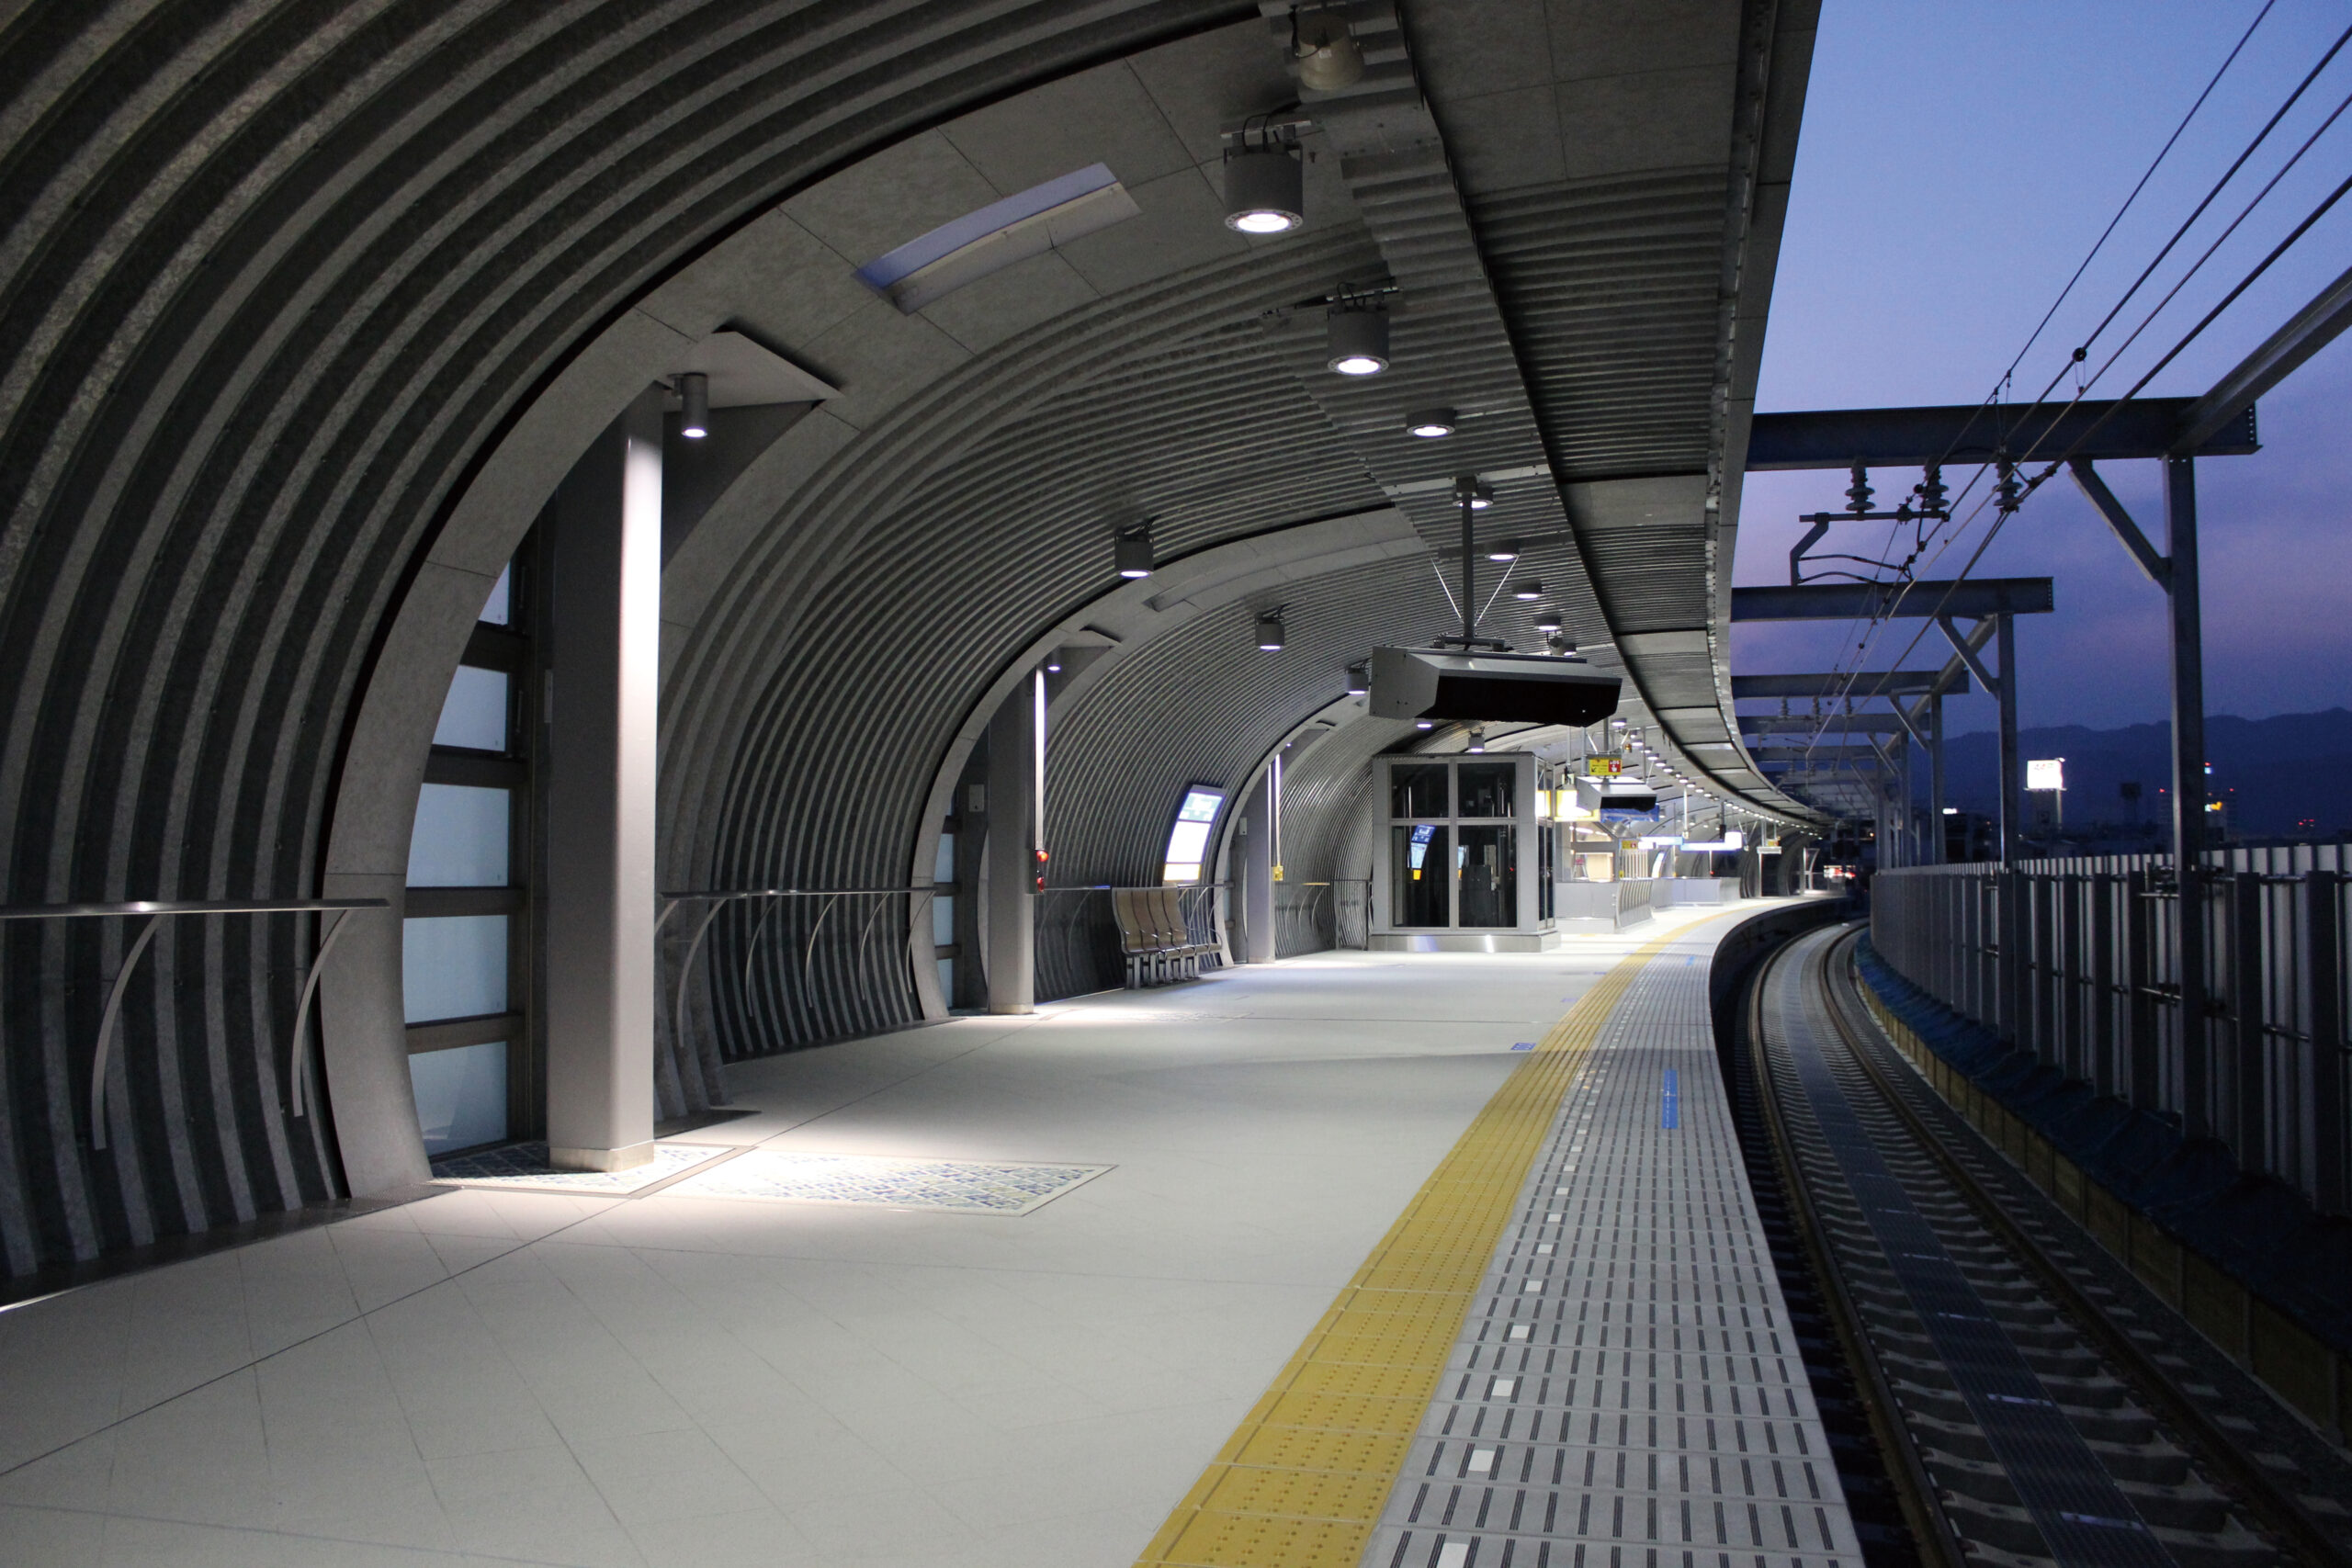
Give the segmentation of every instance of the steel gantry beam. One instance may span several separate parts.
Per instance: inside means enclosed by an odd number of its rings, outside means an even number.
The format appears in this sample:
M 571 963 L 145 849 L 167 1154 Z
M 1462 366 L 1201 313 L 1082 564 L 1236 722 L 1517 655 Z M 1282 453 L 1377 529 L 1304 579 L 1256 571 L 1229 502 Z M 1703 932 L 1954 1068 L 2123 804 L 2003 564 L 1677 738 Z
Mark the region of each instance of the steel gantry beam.
M 1924 694 L 1935 691 L 1962 695 L 1972 690 L 1963 673 L 1957 683 L 1938 683 L 1947 679 L 1936 671 L 1907 671 L 1736 675 L 1730 678 L 1735 699 L 1848 697 L 1860 701 L 1873 697 Z
M 1878 734 L 1903 733 L 1905 722 L 1894 714 L 1879 713 L 1827 715 L 1816 717 L 1798 716 L 1741 716 L 1738 722 L 1744 737 L 1753 745 L 1760 740 L 1765 745 L 1791 744 L 1781 737 L 1808 737 L 1817 734 Z
M 2006 455 L 2019 462 L 2080 457 L 2100 459 L 2156 458 L 2175 455 L 2184 419 L 2208 399 L 2154 398 L 2018 407 L 1963 405 L 1758 413 L 1751 427 L 1747 465 L 1748 472 L 1974 464 Z M 2226 414 L 2191 451 L 2199 456 L 2245 456 L 2258 449 L 2254 411 L 2249 402 Z
M 1951 616 L 1977 619 L 1995 615 L 2047 614 L 2054 610 L 2053 584 L 2049 577 L 1951 581 L 1920 580 L 1904 583 L 1866 581 L 1743 587 L 1732 590 L 1732 621 L 1830 620 Z

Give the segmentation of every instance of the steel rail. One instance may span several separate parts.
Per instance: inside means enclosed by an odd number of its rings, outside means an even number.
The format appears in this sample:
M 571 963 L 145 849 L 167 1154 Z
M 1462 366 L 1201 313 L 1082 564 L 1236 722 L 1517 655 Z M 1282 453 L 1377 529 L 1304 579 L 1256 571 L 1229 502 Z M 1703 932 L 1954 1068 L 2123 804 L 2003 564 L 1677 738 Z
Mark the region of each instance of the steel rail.
M 1938 1500 L 1938 1490 L 1903 1422 L 1899 1404 L 1825 1237 L 1825 1228 L 1783 1117 L 1770 1073 L 1764 1060 L 1763 1001 L 1770 971 L 1789 956 L 1786 944 L 1759 962 L 1749 980 L 1747 1003 L 1750 1076 L 1769 1134 L 1772 1157 L 1810 1269 L 1827 1307 L 1842 1356 L 1854 1372 L 1868 1420 L 1905 1522 L 1928 1568 L 1974 1568 Z
M 1817 962 L 1829 1021 L 1869 1081 L 1922 1152 L 1927 1154 L 1981 1224 L 2044 1291 L 2154 1415 L 2188 1440 L 2193 1461 L 2230 1483 L 2256 1522 L 2308 1564 L 2352 1568 L 2352 1551 L 2257 1461 L 2241 1451 L 2240 1438 L 2225 1431 L 2154 1357 L 2115 1324 L 1959 1159 L 1941 1134 L 1908 1102 L 1849 1013 L 1850 1004 L 1835 980 L 1842 973 L 1849 987 L 1863 983 L 1852 975 L 1852 955 L 1861 934 L 1859 930 L 1823 947 Z

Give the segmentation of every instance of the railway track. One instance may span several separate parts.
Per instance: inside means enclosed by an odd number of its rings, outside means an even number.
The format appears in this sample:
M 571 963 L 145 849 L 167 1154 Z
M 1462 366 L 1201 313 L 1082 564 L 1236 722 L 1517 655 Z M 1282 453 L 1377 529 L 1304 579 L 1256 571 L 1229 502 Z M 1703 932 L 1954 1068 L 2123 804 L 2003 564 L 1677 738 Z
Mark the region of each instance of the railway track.
M 1877 1451 L 1857 1469 L 1892 1491 L 1906 1538 L 1865 1549 L 1876 1562 L 1989 1568 L 2245 1568 L 2352 1566 L 2352 1466 L 2208 1345 L 2103 1253 L 1948 1109 L 1875 1029 L 1855 993 L 1850 957 L 1859 931 L 1833 929 L 1802 936 L 1758 965 L 1745 1002 L 1738 1076 L 1753 1102 L 1742 1134 L 1767 1141 L 1777 1191 Z

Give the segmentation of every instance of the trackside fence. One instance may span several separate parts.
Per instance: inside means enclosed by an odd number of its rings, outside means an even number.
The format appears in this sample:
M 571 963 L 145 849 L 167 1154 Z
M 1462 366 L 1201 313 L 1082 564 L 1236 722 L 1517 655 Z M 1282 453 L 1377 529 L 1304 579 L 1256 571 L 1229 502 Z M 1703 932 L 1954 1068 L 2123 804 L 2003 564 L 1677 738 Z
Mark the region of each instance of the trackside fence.
M 2184 895 L 2169 855 L 2117 856 L 1904 868 L 1881 872 L 1871 886 L 1871 944 L 1911 983 L 2068 1077 L 2170 1122 L 2189 1138 L 2214 1137 L 2229 1146 L 2240 1169 L 2270 1173 L 2304 1194 L 2323 1214 L 2347 1211 L 2346 932 L 2352 908 L 2352 846 L 2324 844 L 2215 852 Z M 2203 1016 L 2183 1018 L 2179 956 L 2182 921 L 2203 923 Z

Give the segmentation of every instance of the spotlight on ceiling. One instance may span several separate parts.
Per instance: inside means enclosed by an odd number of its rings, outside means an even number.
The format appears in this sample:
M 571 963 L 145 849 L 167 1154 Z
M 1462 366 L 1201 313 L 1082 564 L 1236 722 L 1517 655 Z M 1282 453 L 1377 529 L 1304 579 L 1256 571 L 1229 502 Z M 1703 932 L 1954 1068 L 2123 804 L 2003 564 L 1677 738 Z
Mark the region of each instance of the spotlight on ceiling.
M 1262 613 L 1257 617 L 1256 626 L 1257 648 L 1262 651 L 1281 651 L 1285 644 L 1285 632 L 1281 611 L 1277 609 Z
M 1555 633 L 1564 629 L 1564 622 L 1560 614 L 1555 610 L 1540 614 L 1533 624 L 1538 631 L 1545 633 Z
M 1367 694 L 1369 690 L 1369 666 L 1367 662 L 1358 662 L 1348 666 L 1346 671 L 1346 695 L 1356 696 Z
M 1407 421 L 1407 431 L 1409 435 L 1423 439 L 1443 438 L 1455 433 L 1458 427 L 1458 414 L 1452 408 L 1435 408 L 1413 414 Z
M 1226 224 L 1228 228 L 1251 236 L 1267 236 L 1291 232 L 1304 227 L 1303 173 L 1300 159 L 1285 146 L 1271 141 L 1252 147 L 1246 142 L 1225 152 Z
M 1543 586 L 1540 581 L 1532 580 L 1522 580 L 1514 585 L 1511 591 L 1514 598 L 1522 601 L 1535 601 L 1543 596 Z
M 1062 669 L 1061 657 L 1057 649 L 1047 655 L 1043 667 L 1047 673 L 1059 673 Z
M 1472 475 L 1460 475 L 1455 479 L 1453 494 L 1456 504 L 1466 504 L 1472 511 L 1484 510 L 1492 506 L 1494 498 L 1492 487 Z
M 1154 551 L 1148 525 L 1119 529 L 1114 537 L 1114 562 L 1119 576 L 1125 579 L 1140 579 L 1151 576 L 1155 566 Z
M 1417 729 L 1427 730 L 1433 728 L 1433 721 L 1428 720 L 1419 720 L 1415 722 Z
M 1500 563 L 1510 563 L 1517 560 L 1521 553 L 1517 541 L 1502 541 L 1490 545 L 1487 553 L 1488 560 Z
M 684 438 L 698 440 L 707 436 L 709 418 L 708 378 L 706 373 L 685 372 L 679 377 L 679 388 L 683 407 L 680 434 Z
M 1474 727 L 1470 733 L 1467 750 L 1472 753 L 1484 753 L 1486 750 L 1485 738 L 1483 728 Z
M 1355 377 L 1377 375 L 1389 367 L 1389 323 L 1385 310 L 1362 301 L 1344 301 L 1330 308 L 1328 314 L 1328 367 L 1341 375 Z
M 1362 49 L 1351 34 L 1343 13 L 1334 10 L 1319 10 L 1304 14 L 1293 11 L 1293 57 L 1297 61 L 1301 85 L 1315 92 L 1330 92 L 1343 89 L 1360 81 L 1365 70 Z

